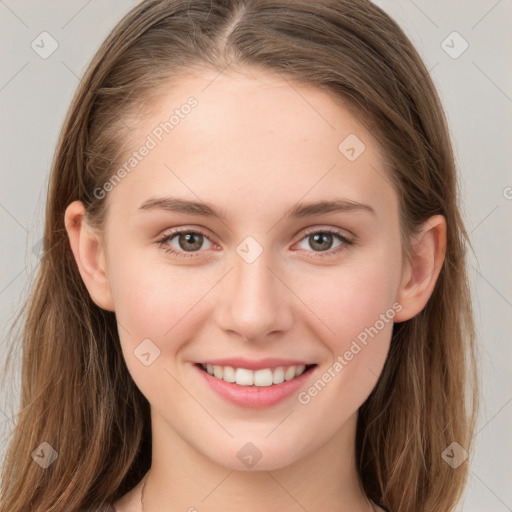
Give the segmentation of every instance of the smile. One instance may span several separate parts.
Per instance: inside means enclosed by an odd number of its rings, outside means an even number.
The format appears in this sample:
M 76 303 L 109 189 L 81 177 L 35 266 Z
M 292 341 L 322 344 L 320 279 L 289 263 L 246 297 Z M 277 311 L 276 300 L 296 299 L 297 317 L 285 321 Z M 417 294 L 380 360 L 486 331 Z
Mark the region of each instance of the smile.
M 240 386 L 268 387 L 281 384 L 286 381 L 290 381 L 298 377 L 316 365 L 301 365 L 281 366 L 274 368 L 265 368 L 254 371 L 246 368 L 235 368 L 231 366 L 224 366 L 208 364 L 199 364 L 201 369 L 217 379 L 230 383 L 235 383 Z
M 260 359 L 241 357 L 217 358 L 194 363 L 192 366 L 197 374 L 211 392 L 223 399 L 239 407 L 259 409 L 273 406 L 290 399 L 312 380 L 317 372 L 318 364 L 310 364 L 308 360 L 269 357 Z

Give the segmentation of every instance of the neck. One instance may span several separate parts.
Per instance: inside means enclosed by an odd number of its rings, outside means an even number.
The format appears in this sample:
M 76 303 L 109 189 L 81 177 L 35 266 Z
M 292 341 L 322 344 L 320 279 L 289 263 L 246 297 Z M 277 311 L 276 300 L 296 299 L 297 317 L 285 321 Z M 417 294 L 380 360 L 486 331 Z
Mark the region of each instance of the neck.
M 153 448 L 151 469 L 144 491 L 144 512 L 151 512 L 159 510 L 181 510 L 193 512 L 209 510 L 256 512 L 263 510 L 279 510 L 283 512 L 294 512 L 305 509 L 309 512 L 329 510 L 339 512 L 368 512 L 374 510 L 360 489 L 355 459 L 355 433 L 357 412 L 322 446 L 308 455 L 281 468 L 243 471 L 222 466 L 203 455 L 187 443 L 156 414 L 152 411 Z

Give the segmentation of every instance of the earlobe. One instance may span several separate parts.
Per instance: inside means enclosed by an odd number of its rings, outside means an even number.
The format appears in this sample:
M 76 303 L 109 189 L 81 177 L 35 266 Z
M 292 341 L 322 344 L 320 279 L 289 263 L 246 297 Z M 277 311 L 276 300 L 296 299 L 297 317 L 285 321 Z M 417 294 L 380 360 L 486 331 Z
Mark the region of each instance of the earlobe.
M 446 248 L 446 221 L 443 215 L 436 215 L 429 218 L 421 227 L 419 233 L 415 235 L 411 243 L 412 247 L 411 259 L 405 262 L 402 276 L 402 280 L 396 301 L 402 305 L 402 309 L 395 317 L 395 322 L 401 322 L 412 318 L 422 311 L 432 294 L 445 258 Z
M 105 310 L 114 311 L 114 306 L 113 302 L 106 270 L 106 263 L 105 252 L 103 244 L 103 239 L 88 226 L 85 219 L 85 210 L 81 201 L 74 201 L 67 206 L 65 214 L 65 225 L 73 254 L 83 281 L 93 301 L 100 307 Z

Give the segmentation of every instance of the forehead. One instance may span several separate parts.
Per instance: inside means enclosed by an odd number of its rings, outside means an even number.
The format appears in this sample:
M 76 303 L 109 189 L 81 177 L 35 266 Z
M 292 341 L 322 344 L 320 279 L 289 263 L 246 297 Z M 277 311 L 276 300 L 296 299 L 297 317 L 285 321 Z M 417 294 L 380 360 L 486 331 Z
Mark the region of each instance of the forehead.
M 186 76 L 163 91 L 151 105 L 150 114 L 136 124 L 131 152 L 145 145 L 151 147 L 111 195 L 128 194 L 133 210 L 148 198 L 160 195 L 179 195 L 214 203 L 229 212 L 247 209 L 247 201 L 262 211 L 274 205 L 288 209 L 301 200 L 340 196 L 361 202 L 397 201 L 384 165 L 383 151 L 361 121 L 346 108 L 343 101 L 319 88 L 290 81 L 280 76 L 252 71 L 246 74 L 236 73 L 207 74 Z M 131 157 L 128 152 L 121 165 Z

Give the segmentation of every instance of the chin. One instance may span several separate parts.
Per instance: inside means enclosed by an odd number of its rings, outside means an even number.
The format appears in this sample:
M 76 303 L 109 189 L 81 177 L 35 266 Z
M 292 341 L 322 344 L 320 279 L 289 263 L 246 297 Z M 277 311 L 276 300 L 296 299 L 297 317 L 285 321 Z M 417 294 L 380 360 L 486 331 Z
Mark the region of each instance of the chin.
M 210 454 L 209 458 L 216 463 L 232 470 L 253 472 L 262 471 L 271 471 L 284 468 L 297 461 L 299 457 L 298 446 L 292 446 L 289 442 L 286 446 L 277 438 L 271 443 L 266 439 L 255 439 L 245 435 L 243 441 L 237 438 L 231 441 L 231 446 L 222 451 L 223 456 L 219 457 L 219 451 Z

